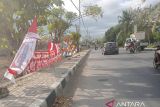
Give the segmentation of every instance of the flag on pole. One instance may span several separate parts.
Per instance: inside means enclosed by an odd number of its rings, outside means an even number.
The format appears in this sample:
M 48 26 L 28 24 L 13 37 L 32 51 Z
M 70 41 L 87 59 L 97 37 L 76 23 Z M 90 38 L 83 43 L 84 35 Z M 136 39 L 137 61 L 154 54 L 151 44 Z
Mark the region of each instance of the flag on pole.
M 55 48 L 57 56 L 60 52 L 60 44 L 58 42 L 56 45 L 55 43 Z
M 57 56 L 60 52 L 60 44 L 58 43 L 48 42 L 48 52 L 54 51 Z
M 48 42 L 48 52 L 50 52 L 54 49 L 54 45 L 53 42 L 49 41 L 51 42 Z
M 28 30 L 27 34 L 26 34 L 24 39 L 21 45 L 14 58 L 10 66 L 7 70 L 5 74 L 4 73 L 4 77 L 10 80 L 11 80 L 11 82 L 15 83 L 15 78 L 13 77 L 17 74 L 21 74 L 27 66 L 34 54 L 35 49 L 36 45 L 36 42 L 38 38 L 39 40 L 39 35 L 37 33 L 37 18 L 35 17 L 31 25 Z

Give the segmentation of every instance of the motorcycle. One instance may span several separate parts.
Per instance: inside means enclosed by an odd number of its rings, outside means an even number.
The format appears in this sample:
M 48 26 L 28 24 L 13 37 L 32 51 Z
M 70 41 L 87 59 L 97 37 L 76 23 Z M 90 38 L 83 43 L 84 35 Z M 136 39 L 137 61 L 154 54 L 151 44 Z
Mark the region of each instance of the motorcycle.
M 129 52 L 131 53 L 135 53 L 135 50 L 134 43 L 130 43 L 128 47 Z
M 141 51 L 140 41 L 139 41 L 135 39 L 130 39 L 132 38 L 128 39 L 125 43 L 126 52 L 127 51 L 129 51 L 131 53 L 136 53 Z
M 160 60 L 159 56 L 160 58 L 160 55 L 158 55 L 157 51 L 160 50 L 160 47 L 157 47 L 157 50 L 155 50 L 153 62 L 153 65 L 154 69 L 158 69 L 160 67 L 160 63 L 157 62 L 160 62 L 159 60 Z

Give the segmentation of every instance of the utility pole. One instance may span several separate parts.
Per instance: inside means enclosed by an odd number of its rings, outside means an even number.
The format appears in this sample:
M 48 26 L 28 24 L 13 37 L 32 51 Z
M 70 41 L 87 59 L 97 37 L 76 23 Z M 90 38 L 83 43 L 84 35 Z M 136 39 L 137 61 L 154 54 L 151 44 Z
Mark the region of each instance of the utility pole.
M 80 7 L 81 2 L 80 4 L 81 1 L 79 0 L 79 34 L 80 32 L 80 28 L 81 20 L 80 22 L 81 16 L 81 5 Z

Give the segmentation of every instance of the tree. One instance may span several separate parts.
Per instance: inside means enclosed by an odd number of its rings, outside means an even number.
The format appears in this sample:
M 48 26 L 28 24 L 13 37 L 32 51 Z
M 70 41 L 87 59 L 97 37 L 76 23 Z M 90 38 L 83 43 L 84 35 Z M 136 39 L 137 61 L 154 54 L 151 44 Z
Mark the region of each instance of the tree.
M 57 32 L 58 32 L 57 35 L 62 35 L 63 33 L 71 24 L 70 24 L 72 19 L 75 14 L 69 13 L 68 14 L 70 15 L 66 15 L 67 19 L 63 19 L 65 13 L 66 13 L 64 9 L 62 9 L 62 5 L 64 4 L 62 0 L 21 0 L 1 0 L 0 3 L 0 12 L 1 16 L 0 17 L 0 21 L 4 23 L 1 23 L 0 26 L 0 35 L 1 37 L 6 39 L 7 41 L 7 43 L 5 42 L 8 46 L 10 50 L 11 54 L 12 54 L 17 50 L 21 43 L 23 39 L 34 16 L 37 16 L 38 20 L 38 25 L 41 26 L 47 25 L 47 23 L 49 27 L 49 31 L 53 33 L 54 30 L 55 32 L 55 27 Z M 41 34 L 43 30 L 42 27 L 40 27 L 38 31 L 41 33 L 39 34 Z M 54 16 L 52 17 L 52 21 L 50 20 L 48 20 L 50 16 Z M 55 16 L 55 14 L 57 15 L 59 16 Z M 70 17 L 68 16 L 73 15 Z
M 35 17 L 33 16 L 37 16 L 39 20 L 39 17 L 43 17 L 44 18 L 43 16 L 47 7 L 51 4 L 51 0 L 44 0 L 46 1 L 40 0 L 22 0 L 24 1 L 18 0 L 1 0 L 0 3 L 0 14 L 1 14 L 0 18 L 1 22 L 5 22 L 0 24 L 0 30 L 1 34 L 0 35 L 3 36 L 7 39 L 9 48 L 12 55 L 16 50 L 17 50 L 20 44 L 21 43 L 24 36 L 27 31 L 32 19 Z M 41 24 L 40 22 L 39 24 Z
M 84 15 L 86 16 L 90 16 L 97 20 L 98 17 L 102 17 L 103 15 L 103 13 L 102 8 L 97 5 L 89 5 L 91 6 L 86 6 L 84 10 Z
M 0 21 L 4 23 L 1 23 L 0 26 L 0 36 L 1 38 L 5 38 L 5 44 L 10 51 L 11 54 L 13 55 L 20 45 L 24 37 L 27 32 L 28 28 L 30 25 L 34 17 L 37 16 L 39 29 L 39 34 L 42 34 L 43 31 L 42 26 L 43 26 L 47 25 L 50 33 L 53 37 L 53 33 L 55 34 L 58 41 L 62 40 L 63 32 L 64 34 L 65 30 L 72 26 L 72 23 L 77 17 L 76 13 L 66 11 L 62 6 L 64 5 L 64 2 L 61 0 L 1 0 L 0 3 Z M 97 11 L 101 12 L 101 9 L 97 6 L 93 7 L 97 9 Z M 91 14 L 94 16 L 98 16 L 98 13 L 96 12 Z M 93 9 L 94 8 L 90 9 L 93 10 Z
M 112 27 L 107 31 L 105 33 L 105 42 L 112 42 L 110 41 L 115 42 L 116 42 L 118 38 L 118 37 L 120 34 L 119 33 L 121 30 L 121 25 L 117 25 L 113 27 Z
M 122 10 L 122 14 L 123 15 L 119 16 L 119 22 L 122 26 L 122 31 L 125 32 L 124 38 L 128 38 L 126 37 L 129 36 L 130 33 L 134 31 L 132 30 L 133 26 L 133 23 L 134 15 L 132 11 L 133 10 L 124 10 L 123 12 Z
M 117 38 L 116 36 L 119 45 L 123 45 L 123 43 L 128 36 L 132 33 L 134 33 L 133 30 L 133 25 L 137 25 L 138 32 L 139 31 L 145 31 L 146 35 L 146 40 L 150 42 L 159 41 L 160 41 L 160 37 L 159 30 L 158 31 L 160 24 L 160 14 L 159 16 L 160 7 L 159 2 L 158 4 L 154 6 L 151 6 L 141 9 L 142 8 L 132 9 L 122 11 L 122 15 L 118 17 L 119 19 L 119 24 L 116 24 L 118 25 L 112 27 L 105 32 L 105 42 L 107 41 L 111 41 L 115 40 L 115 35 L 117 35 Z
M 76 19 L 77 15 L 76 13 L 70 12 L 66 12 L 65 15 L 65 17 L 68 23 L 71 24 L 74 19 Z
M 160 22 L 158 22 L 154 24 L 152 28 L 152 30 L 153 36 L 156 41 L 160 41 Z
M 79 42 L 81 37 L 80 33 L 76 32 L 71 32 L 72 45 L 73 43 L 77 48 L 78 52 L 79 50 Z
M 9 50 L 12 50 L 13 47 L 11 47 L 16 45 L 16 42 L 13 41 L 14 37 L 13 33 L 14 34 L 15 33 L 13 27 L 14 21 L 12 17 L 13 17 L 14 10 L 16 9 L 16 2 L 14 1 L 10 1 L 9 3 L 9 0 L 1 0 L 0 3 L 0 15 L 1 13 L 0 17 L 0 21 L 4 23 L 1 23 L 0 26 L 0 34 L 1 38 L 3 38 L 8 41 L 4 43 L 7 43 L 2 45 L 8 45 Z M 9 7 L 11 8 L 8 8 Z
M 57 7 L 59 8 L 54 8 L 48 11 L 50 12 L 48 12 L 49 14 L 48 18 L 49 16 L 48 25 L 48 29 L 52 37 L 53 39 L 54 37 L 55 42 L 60 42 L 62 39 L 63 34 L 67 28 L 68 29 L 72 24 L 72 21 L 77 17 L 76 13 L 66 11 L 61 7 Z M 54 35 L 51 34 L 54 33 Z

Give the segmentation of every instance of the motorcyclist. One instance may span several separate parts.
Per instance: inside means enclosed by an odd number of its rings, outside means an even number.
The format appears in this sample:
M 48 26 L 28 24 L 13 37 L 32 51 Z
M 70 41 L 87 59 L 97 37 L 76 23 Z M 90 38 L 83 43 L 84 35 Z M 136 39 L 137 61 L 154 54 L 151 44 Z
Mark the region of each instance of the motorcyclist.
M 99 49 L 98 48 L 98 47 L 95 43 L 95 50 Z
M 129 47 L 135 48 L 135 40 L 131 39 L 130 40 L 128 43 L 130 44 Z

